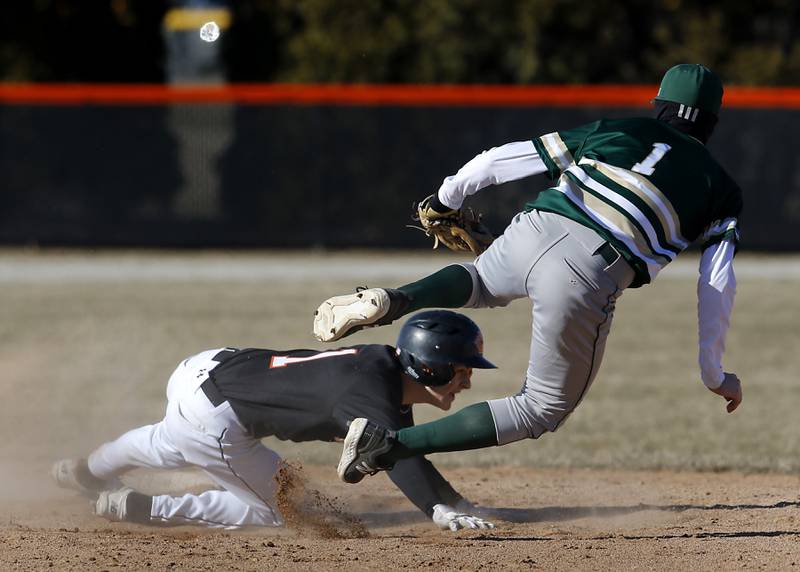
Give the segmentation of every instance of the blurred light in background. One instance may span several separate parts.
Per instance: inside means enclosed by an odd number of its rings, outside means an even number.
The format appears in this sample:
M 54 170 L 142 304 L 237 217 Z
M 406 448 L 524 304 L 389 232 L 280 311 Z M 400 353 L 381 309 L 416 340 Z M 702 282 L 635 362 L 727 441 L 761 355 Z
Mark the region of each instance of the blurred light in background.
M 229 104 L 170 105 L 167 122 L 178 148 L 177 154 L 182 182 L 173 199 L 174 214 L 180 219 L 212 219 L 220 215 L 221 176 L 217 167 L 221 155 L 232 141 L 234 108 Z M 227 81 L 221 51 L 226 32 L 231 26 L 231 13 L 225 2 L 201 2 L 189 0 L 178 4 L 165 13 L 163 26 L 166 50 L 166 79 L 168 84 L 177 87 L 191 85 L 221 85 Z M 222 39 L 214 42 L 203 41 L 199 32 L 203 25 L 211 21 L 215 22 L 222 32 Z

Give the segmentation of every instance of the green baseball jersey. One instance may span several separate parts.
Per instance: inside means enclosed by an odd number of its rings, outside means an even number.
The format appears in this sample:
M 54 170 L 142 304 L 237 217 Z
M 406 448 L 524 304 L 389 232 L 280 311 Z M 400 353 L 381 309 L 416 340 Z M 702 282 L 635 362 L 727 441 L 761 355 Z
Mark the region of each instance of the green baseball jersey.
M 602 120 L 573 129 L 547 134 L 532 141 L 553 179 L 558 179 L 557 185 L 544 191 L 534 200 L 526 204 L 527 211 L 535 209 L 559 213 L 594 229 L 617 248 L 636 271 L 632 288 L 651 282 L 660 270 L 690 244 L 700 238 L 703 249 L 725 238 L 738 239 L 738 220 L 742 207 L 742 191 L 714 159 L 702 143 L 659 120 L 647 117 L 615 120 Z

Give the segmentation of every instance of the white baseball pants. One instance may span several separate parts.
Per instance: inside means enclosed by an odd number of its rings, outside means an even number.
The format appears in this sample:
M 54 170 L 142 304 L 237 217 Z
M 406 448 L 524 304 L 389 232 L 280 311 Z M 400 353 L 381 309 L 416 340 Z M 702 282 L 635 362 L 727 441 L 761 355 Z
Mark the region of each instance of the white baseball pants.
M 533 317 L 529 364 L 522 390 L 514 396 L 489 401 L 500 445 L 526 438 L 537 438 L 547 431 L 555 431 L 578 405 L 593 381 L 601 362 L 617 299 L 633 279 L 634 273 L 629 264 L 594 231 L 562 216 L 547 212 L 533 211 L 516 215 L 503 234 L 472 264 L 464 264 L 473 277 L 474 289 L 467 307 L 486 307 L 503 306 L 515 299 L 527 297 L 531 300 Z M 609 262 L 599 252 L 616 255 L 616 259 Z
M 227 401 L 215 408 L 199 386 L 208 378 L 208 373 L 219 363 L 211 359 L 225 348 L 202 352 L 183 361 L 170 377 L 167 388 L 168 402 L 165 417 L 161 422 L 131 430 L 114 441 L 102 445 L 88 457 L 89 469 L 98 478 L 110 480 L 133 468 L 172 469 L 194 466 L 202 468 L 223 490 L 208 491 L 198 495 L 187 494 L 179 497 L 164 495 L 154 496 L 151 512 L 152 521 L 173 524 L 197 524 L 211 527 L 278 526 L 283 523 L 273 501 L 277 485 L 274 479 L 280 460 L 279 455 L 266 447 L 258 440 L 248 435 Z

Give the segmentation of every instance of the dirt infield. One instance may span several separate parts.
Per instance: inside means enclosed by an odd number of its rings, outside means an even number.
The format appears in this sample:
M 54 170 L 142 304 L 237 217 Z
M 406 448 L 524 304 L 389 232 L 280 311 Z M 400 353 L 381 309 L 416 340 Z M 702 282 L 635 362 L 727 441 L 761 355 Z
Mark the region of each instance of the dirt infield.
M 0 570 L 146 570 L 310 570 L 495 570 L 499 569 L 542 570 L 790 570 L 800 566 L 800 480 L 797 476 L 586 470 L 538 470 L 527 468 L 456 469 L 445 472 L 470 498 L 479 499 L 498 527 L 490 531 L 439 532 L 382 477 L 373 477 L 357 487 L 336 483 L 333 467 L 305 467 L 314 485 L 343 503 L 367 527 L 368 538 L 328 538 L 315 527 L 237 531 L 206 531 L 184 527 L 169 529 L 108 523 L 91 515 L 86 500 L 62 491 L 51 491 L 39 501 L 2 502 L 3 523 L 0 527 Z
M 0 251 L 0 390 L 0 570 L 264 570 L 529 569 L 554 570 L 800 570 L 800 390 L 798 257 L 741 258 L 736 308 L 725 363 L 743 379 L 745 399 L 737 413 L 726 415 L 723 401 L 703 388 L 696 371 L 696 258 L 670 266 L 654 286 L 625 293 L 618 306 L 603 368 L 585 401 L 558 433 L 498 448 L 429 457 L 460 492 L 483 507 L 498 527 L 490 531 L 440 532 L 381 475 L 353 487 L 337 482 L 334 468 L 341 448 L 337 444 L 265 442 L 288 459 L 300 461 L 307 484 L 294 490 L 305 509 L 291 516 L 287 529 L 223 531 L 110 524 L 91 515 L 86 500 L 54 487 L 47 472 L 54 459 L 88 454 L 93 448 L 131 428 L 162 419 L 167 378 L 179 360 L 204 349 L 233 345 L 244 347 L 324 347 L 310 339 L 311 314 L 320 300 L 361 284 L 396 286 L 458 258 L 437 254 L 155 253 L 49 253 Z M 527 363 L 531 310 L 523 300 L 504 309 L 467 311 L 485 331 L 488 356 L 501 368 L 480 373 L 454 408 L 517 392 Z M 148 493 L 193 491 L 204 486 L 195 474 L 167 475 L 136 473 L 129 483 Z M 357 333 L 351 343 L 394 343 L 399 325 Z M 440 416 L 431 407 L 414 410 L 418 423 Z M 347 514 L 308 514 L 316 506 Z

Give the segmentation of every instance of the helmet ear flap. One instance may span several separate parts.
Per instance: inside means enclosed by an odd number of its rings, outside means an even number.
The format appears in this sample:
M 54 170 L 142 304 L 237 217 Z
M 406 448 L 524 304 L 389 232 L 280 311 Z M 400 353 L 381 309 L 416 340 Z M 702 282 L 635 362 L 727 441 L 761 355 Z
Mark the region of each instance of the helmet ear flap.
M 446 385 L 452 380 L 455 375 L 455 369 L 453 365 L 448 363 L 449 364 L 439 364 L 431 366 L 424 366 L 431 372 L 431 376 L 428 378 L 428 382 L 424 384 L 433 387 Z
M 451 381 L 455 374 L 455 369 L 452 364 L 426 364 L 404 349 L 398 347 L 397 352 L 398 359 L 405 373 L 421 384 L 432 387 L 445 385 Z

